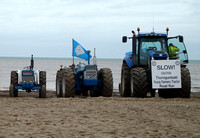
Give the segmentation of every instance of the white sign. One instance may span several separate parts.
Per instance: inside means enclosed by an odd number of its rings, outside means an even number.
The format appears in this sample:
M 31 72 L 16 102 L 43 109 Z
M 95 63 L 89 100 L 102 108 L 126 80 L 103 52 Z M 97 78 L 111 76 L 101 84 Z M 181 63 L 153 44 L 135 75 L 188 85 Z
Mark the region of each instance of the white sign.
M 181 88 L 181 75 L 180 64 L 180 60 L 153 60 L 151 61 L 152 77 L 152 88 L 155 89 L 166 89 Z

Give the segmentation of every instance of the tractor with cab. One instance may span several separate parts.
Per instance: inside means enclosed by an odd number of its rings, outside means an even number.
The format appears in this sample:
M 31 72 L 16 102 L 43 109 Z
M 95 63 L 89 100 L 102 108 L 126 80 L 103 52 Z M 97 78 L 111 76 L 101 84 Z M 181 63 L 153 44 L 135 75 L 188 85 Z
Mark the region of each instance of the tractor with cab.
M 122 97 L 141 97 L 143 98 L 148 96 L 148 93 L 151 97 L 155 97 L 157 91 L 160 97 L 169 98 L 177 97 L 186 98 L 190 98 L 191 88 L 191 80 L 190 73 L 187 67 L 188 62 L 188 56 L 187 51 L 185 45 L 183 41 L 183 36 L 179 35 L 178 36 L 170 37 L 168 35 L 169 27 L 166 28 L 166 33 L 158 33 L 154 32 L 148 33 L 140 33 L 140 29 L 138 26 L 137 30 L 138 32 L 137 36 L 133 30 L 131 37 L 123 36 L 121 42 L 126 43 L 128 39 L 132 40 L 132 52 L 127 52 L 123 61 L 121 71 L 121 81 L 119 85 L 119 92 Z M 172 54 L 176 55 L 174 57 L 170 56 L 169 44 L 173 44 L 179 50 Z

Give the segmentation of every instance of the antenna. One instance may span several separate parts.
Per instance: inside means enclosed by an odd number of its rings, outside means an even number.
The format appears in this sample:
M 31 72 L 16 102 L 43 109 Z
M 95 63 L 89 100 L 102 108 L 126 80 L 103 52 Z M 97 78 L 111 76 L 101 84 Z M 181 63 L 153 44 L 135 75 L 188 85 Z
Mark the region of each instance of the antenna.
M 155 6 L 154 8 L 155 2 L 155 0 L 153 0 L 153 33 L 155 31 L 154 28 L 154 12 Z

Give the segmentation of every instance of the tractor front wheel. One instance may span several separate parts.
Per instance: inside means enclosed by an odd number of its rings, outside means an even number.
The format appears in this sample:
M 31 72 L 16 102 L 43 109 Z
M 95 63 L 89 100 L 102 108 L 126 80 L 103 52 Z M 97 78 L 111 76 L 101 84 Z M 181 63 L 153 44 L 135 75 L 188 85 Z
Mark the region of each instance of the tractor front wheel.
M 40 86 L 45 85 L 46 85 L 46 71 L 40 71 L 39 74 L 39 82 Z
M 99 70 L 98 73 L 98 80 L 102 81 L 101 82 L 101 87 L 99 88 L 100 94 L 101 95 L 105 97 L 110 97 L 112 96 L 113 88 L 113 79 L 111 70 L 108 68 L 103 68 Z
M 9 93 L 10 97 L 14 97 L 14 86 L 11 84 L 9 88 Z
M 132 68 L 131 73 L 131 96 L 134 97 L 140 97 L 142 98 L 147 97 L 147 90 L 148 86 L 147 79 L 147 73 L 145 69 L 141 67 L 134 67 L 136 68 Z

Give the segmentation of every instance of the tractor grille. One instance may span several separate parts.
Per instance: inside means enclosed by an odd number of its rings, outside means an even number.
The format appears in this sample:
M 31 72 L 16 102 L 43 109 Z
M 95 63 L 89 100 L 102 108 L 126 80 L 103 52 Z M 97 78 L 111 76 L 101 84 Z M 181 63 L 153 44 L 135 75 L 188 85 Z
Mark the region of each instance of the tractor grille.
M 95 71 L 86 71 L 85 74 L 86 72 L 85 79 L 96 79 L 97 77 L 97 72 Z
M 23 70 L 22 73 L 22 83 L 25 83 L 23 82 L 27 83 L 31 83 L 35 82 L 34 76 L 34 72 L 29 70 Z
M 162 54 L 158 53 L 160 54 L 154 54 L 154 59 L 157 60 L 166 60 L 167 58 L 167 54 Z
M 32 82 L 33 84 L 34 80 L 34 76 L 23 76 L 22 79 L 22 84 L 23 82 L 27 83 L 31 83 Z
M 96 66 L 86 66 L 86 71 L 84 73 L 84 77 L 85 75 L 84 79 L 97 79 L 97 70 Z
M 154 57 L 154 60 L 166 60 L 168 58 L 166 57 Z

